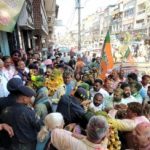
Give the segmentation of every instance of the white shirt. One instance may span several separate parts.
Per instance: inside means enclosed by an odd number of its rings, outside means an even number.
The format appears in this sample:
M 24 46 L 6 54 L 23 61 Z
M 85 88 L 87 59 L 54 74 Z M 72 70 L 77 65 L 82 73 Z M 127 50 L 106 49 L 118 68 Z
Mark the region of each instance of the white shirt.
M 123 97 L 121 103 L 126 105 L 131 102 L 138 102 L 139 104 L 139 101 L 135 99 L 131 94 L 130 97 L 124 98 Z
M 95 112 L 100 111 L 101 111 L 105 108 L 103 103 L 98 106 L 95 106 L 93 102 L 89 105 L 89 109 Z
M 4 73 L 0 72 L 0 97 L 7 97 L 9 93 L 7 89 L 7 82 L 8 82 L 7 78 L 6 78 Z
M 70 56 L 65 56 L 61 59 L 66 63 L 68 63 L 70 60 Z
M 95 94 L 100 93 L 104 96 L 103 97 L 105 101 L 109 96 L 109 94 L 106 90 L 105 91 L 102 87 L 98 92 L 94 91 L 93 87 L 90 91 L 90 92 L 92 99 L 94 99 L 92 98 L 96 95 Z

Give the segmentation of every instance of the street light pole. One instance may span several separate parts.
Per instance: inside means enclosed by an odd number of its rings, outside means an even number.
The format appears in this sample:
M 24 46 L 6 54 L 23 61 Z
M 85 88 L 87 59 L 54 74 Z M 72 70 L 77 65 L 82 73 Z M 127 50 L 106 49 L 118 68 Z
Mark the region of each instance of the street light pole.
M 81 1 L 79 0 L 77 0 L 77 4 L 78 14 L 78 51 L 82 50 L 81 49 Z

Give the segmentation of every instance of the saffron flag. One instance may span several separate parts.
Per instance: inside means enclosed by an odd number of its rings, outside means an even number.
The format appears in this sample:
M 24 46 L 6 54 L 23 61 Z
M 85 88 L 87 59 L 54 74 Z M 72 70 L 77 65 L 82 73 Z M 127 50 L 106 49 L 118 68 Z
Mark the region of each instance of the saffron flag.
M 102 51 L 102 55 L 100 64 L 100 68 L 101 72 L 100 73 L 100 77 L 101 79 L 105 79 L 107 71 L 110 69 L 112 69 L 114 65 L 114 62 L 111 49 L 110 38 L 110 34 L 108 30 L 106 37 L 105 38 L 105 39 Z
M 134 63 L 134 62 L 131 52 L 130 48 L 128 47 L 125 53 L 124 58 L 130 63 Z

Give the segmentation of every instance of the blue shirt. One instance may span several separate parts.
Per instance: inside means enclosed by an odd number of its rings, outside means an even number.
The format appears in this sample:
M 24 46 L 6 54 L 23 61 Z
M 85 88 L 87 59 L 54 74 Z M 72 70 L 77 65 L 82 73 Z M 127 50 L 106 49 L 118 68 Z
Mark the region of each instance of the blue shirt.
M 147 92 L 145 88 L 143 87 L 142 87 L 139 92 L 143 99 L 146 98 L 147 94 Z
M 65 92 L 66 95 L 70 95 L 75 86 L 75 82 L 74 84 L 72 80 L 70 83 L 66 85 Z

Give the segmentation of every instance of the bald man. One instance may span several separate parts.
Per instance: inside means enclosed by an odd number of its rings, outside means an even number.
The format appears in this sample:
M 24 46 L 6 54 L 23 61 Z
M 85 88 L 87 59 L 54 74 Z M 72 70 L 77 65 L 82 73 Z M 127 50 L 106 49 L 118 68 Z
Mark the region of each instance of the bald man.
M 133 132 L 133 144 L 135 149 L 138 150 L 150 150 L 150 123 L 143 122 L 143 123 L 137 125 Z

